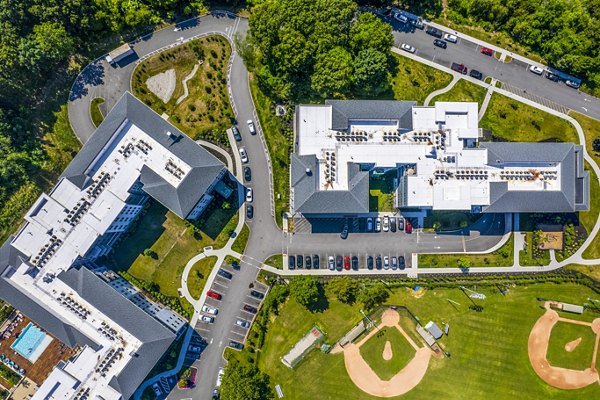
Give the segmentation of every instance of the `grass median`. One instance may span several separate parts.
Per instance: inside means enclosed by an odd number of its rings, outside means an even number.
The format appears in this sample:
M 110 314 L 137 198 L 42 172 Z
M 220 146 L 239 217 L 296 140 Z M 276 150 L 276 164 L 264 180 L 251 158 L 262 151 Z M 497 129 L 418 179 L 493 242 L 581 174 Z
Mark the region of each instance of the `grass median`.
M 485 88 L 470 82 L 463 79 L 460 79 L 451 90 L 435 97 L 431 100 L 430 105 L 432 105 L 436 102 L 440 101 L 465 102 L 477 102 L 480 109 L 486 94 L 486 90 Z
M 445 87 L 451 82 L 452 78 L 450 74 L 403 56 L 397 54 L 393 54 L 394 60 L 396 64 L 396 72 L 392 79 L 392 87 L 395 100 L 416 101 L 418 105 L 422 105 L 429 94 L 434 91 Z

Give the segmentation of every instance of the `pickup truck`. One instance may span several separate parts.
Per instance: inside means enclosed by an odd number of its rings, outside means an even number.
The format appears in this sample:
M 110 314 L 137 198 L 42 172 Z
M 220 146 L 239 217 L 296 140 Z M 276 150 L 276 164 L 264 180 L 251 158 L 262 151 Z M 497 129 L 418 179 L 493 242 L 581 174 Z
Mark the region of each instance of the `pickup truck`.
M 460 73 L 466 75 L 468 71 L 468 69 L 465 65 L 456 63 L 452 63 L 451 69 Z

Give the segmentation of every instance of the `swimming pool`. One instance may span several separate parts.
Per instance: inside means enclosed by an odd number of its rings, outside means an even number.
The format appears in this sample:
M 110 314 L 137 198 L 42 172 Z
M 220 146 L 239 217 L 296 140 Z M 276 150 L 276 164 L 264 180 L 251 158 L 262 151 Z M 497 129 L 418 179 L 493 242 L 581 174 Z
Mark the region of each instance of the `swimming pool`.
M 30 322 L 23 330 L 19 336 L 11 346 L 11 348 L 33 363 L 38 359 L 52 340 L 53 339 Z

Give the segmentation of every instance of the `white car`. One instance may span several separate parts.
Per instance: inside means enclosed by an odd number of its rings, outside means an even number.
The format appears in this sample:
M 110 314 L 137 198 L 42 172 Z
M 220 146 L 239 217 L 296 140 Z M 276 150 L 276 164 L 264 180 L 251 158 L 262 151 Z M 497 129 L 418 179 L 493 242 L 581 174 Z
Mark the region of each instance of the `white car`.
M 249 203 L 253 202 L 253 189 L 251 188 L 246 188 L 246 202 L 250 202 Z
M 204 323 L 213 323 L 214 321 L 214 317 L 212 317 L 203 315 L 200 317 L 200 321 Z
M 213 315 L 215 315 L 218 313 L 218 309 L 211 307 L 207 305 L 203 305 L 202 308 L 202 312 Z
M 384 267 L 383 265 L 384 270 L 389 270 L 390 266 L 389 265 L 389 256 L 385 255 L 387 256 L 384 256 Z
M 375 221 L 375 230 L 376 232 L 380 232 L 381 230 L 381 218 L 379 217 L 377 217 Z
M 330 270 L 335 270 L 334 257 L 330 255 L 328 258 L 329 271 Z
M 445 40 L 452 43 L 457 43 L 457 41 L 458 39 L 456 35 L 446 33 L 445 35 L 444 33 L 444 40 Z
M 220 368 L 218 372 L 218 378 L 217 376 L 216 387 L 219 388 L 222 382 L 222 378 L 224 374 L 224 369 L 222 368 Z
M 236 325 L 237 325 L 243 328 L 248 328 L 250 327 L 250 323 L 247 321 L 241 319 L 237 319 L 239 320 L 236 320 Z
M 541 68 L 537 66 L 533 65 L 532 64 L 529 68 L 529 70 L 533 73 L 537 75 L 542 75 L 544 70 Z
M 240 148 L 239 151 L 240 156 L 242 163 L 248 163 L 249 159 L 248 158 L 245 148 Z
M 400 45 L 401 49 L 406 51 L 410 53 L 415 53 L 416 49 L 412 46 L 404 43 Z
M 247 122 L 249 130 L 252 135 L 255 135 L 256 133 L 255 127 L 252 120 L 248 120 Z
M 399 12 L 397 12 L 394 14 L 394 18 L 400 22 L 402 23 L 406 23 L 408 22 L 408 18 L 404 15 Z
M 383 221 L 383 230 L 384 232 L 388 232 L 389 230 L 389 216 L 384 216 Z
M 580 87 L 580 84 L 577 82 L 570 80 L 566 80 L 565 83 L 568 86 L 572 88 L 577 89 Z
M 369 217 L 368 219 L 367 217 L 367 231 L 370 232 L 373 230 L 373 218 Z

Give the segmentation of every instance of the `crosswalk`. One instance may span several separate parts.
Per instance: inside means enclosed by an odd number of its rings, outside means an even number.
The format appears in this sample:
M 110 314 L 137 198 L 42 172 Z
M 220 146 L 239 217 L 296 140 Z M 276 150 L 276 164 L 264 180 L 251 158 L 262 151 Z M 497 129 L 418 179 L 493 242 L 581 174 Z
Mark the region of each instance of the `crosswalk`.
M 540 96 L 530 93 L 525 90 L 509 84 L 503 83 L 501 88 L 521 97 L 528 99 L 537 103 L 565 114 L 569 113 L 569 108 L 554 102 L 550 100 Z

